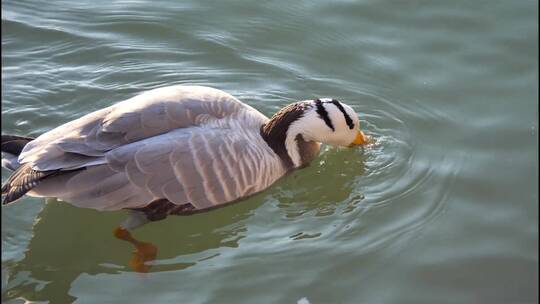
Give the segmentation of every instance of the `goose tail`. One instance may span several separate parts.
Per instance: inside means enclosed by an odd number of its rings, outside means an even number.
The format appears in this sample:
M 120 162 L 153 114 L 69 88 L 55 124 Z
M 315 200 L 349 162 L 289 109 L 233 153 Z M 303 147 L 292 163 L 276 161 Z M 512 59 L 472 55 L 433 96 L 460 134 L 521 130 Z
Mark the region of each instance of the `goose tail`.
M 7 135 L 1 134 L 1 144 L 0 149 L 2 153 L 1 164 L 2 167 L 8 170 L 13 171 L 20 167 L 20 163 L 18 161 L 18 156 L 22 151 L 25 145 L 35 138 L 12 135 Z
M 2 186 L 1 193 L 4 198 L 1 204 L 6 204 L 15 201 L 31 189 L 34 184 L 36 178 L 31 176 L 38 172 L 32 172 L 32 171 L 29 165 L 21 165 L 18 161 L 18 157 L 26 144 L 34 139 L 34 138 L 12 135 L 1 135 L 0 149 L 2 153 L 1 166 L 6 169 L 13 172 L 7 180 Z

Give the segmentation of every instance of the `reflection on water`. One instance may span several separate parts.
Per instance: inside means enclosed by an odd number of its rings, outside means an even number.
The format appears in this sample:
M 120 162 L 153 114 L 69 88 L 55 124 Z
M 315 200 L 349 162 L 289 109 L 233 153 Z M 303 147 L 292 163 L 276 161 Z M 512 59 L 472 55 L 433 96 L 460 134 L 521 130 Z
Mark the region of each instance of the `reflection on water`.
M 10 271 L 11 276 L 5 295 L 8 299 L 31 294 L 30 300 L 40 301 L 54 298 L 60 303 L 68 303 L 76 299 L 68 294 L 72 283 L 82 273 L 93 275 L 102 273 L 113 274 L 132 271 L 127 264 L 132 249 L 130 245 L 113 237 L 112 229 L 118 225 L 126 214 L 125 212 L 98 212 L 93 210 L 76 208 L 50 198 L 46 206 L 40 214 L 33 228 L 33 235 L 23 260 L 14 264 Z M 216 211 L 192 216 L 173 216 L 168 220 L 147 225 L 144 229 L 136 230 L 134 234 L 141 239 L 153 242 L 159 247 L 158 258 L 150 271 L 161 271 L 178 270 L 191 266 L 219 255 L 219 248 L 227 247 L 234 248 L 238 247 L 238 241 L 244 237 L 245 229 L 243 222 L 260 203 L 261 198 L 253 197 L 248 204 L 236 204 L 229 207 L 227 212 Z

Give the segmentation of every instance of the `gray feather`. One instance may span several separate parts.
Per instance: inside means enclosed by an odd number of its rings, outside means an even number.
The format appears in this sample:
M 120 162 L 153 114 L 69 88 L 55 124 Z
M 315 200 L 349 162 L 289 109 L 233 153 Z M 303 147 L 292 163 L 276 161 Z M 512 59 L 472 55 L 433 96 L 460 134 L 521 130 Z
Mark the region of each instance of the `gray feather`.
M 31 191 L 32 195 L 58 197 L 77 206 L 102 210 L 115 210 L 125 208 L 141 208 L 157 200 L 165 200 L 177 206 L 189 206 L 201 210 L 224 204 L 265 189 L 286 172 L 280 159 L 259 135 L 260 127 L 268 120 L 265 116 L 222 91 L 201 87 L 175 86 L 150 91 L 102 110 L 87 115 L 44 134 L 33 141 L 24 148 L 19 159 L 26 167 L 38 172 L 84 168 L 85 170 L 47 177 Z

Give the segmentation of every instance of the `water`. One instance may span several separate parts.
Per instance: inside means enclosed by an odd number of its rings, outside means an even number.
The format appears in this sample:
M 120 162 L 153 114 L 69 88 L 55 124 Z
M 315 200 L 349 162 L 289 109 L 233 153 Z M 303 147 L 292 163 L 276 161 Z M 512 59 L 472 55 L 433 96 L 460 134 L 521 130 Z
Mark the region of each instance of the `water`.
M 128 266 L 132 248 L 113 238 L 111 231 L 125 216 L 124 212 L 103 213 L 75 208 L 59 201 L 28 198 L 2 209 L 2 300 L 6 303 L 42 302 L 59 303 L 538 303 L 538 3 L 534 1 L 254 1 L 86 1 L 55 1 L 51 3 L 5 0 L 2 4 L 2 132 L 35 136 L 71 119 L 127 98 L 143 90 L 171 84 L 199 84 L 224 89 L 269 116 L 289 102 L 317 97 L 336 97 L 358 110 L 362 128 L 377 141 L 365 149 L 339 149 L 326 147 L 310 167 L 280 180 L 274 187 L 243 202 L 200 215 L 172 218 L 140 228 L 134 235 L 157 245 L 160 253 L 149 274 L 134 273 Z

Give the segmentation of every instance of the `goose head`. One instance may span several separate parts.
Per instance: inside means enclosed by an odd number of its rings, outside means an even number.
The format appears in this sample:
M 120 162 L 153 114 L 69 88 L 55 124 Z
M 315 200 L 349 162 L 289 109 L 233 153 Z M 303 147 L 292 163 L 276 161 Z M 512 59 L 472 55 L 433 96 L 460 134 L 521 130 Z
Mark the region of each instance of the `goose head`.
M 275 114 L 271 118 L 261 129 L 261 135 L 267 143 L 280 157 L 288 168 L 297 168 L 306 166 L 317 156 L 321 143 L 336 146 L 352 147 L 368 144 L 369 140 L 359 128 L 359 120 L 357 115 L 351 107 L 334 99 L 325 98 L 319 99 L 302 101 L 291 104 L 283 108 Z

